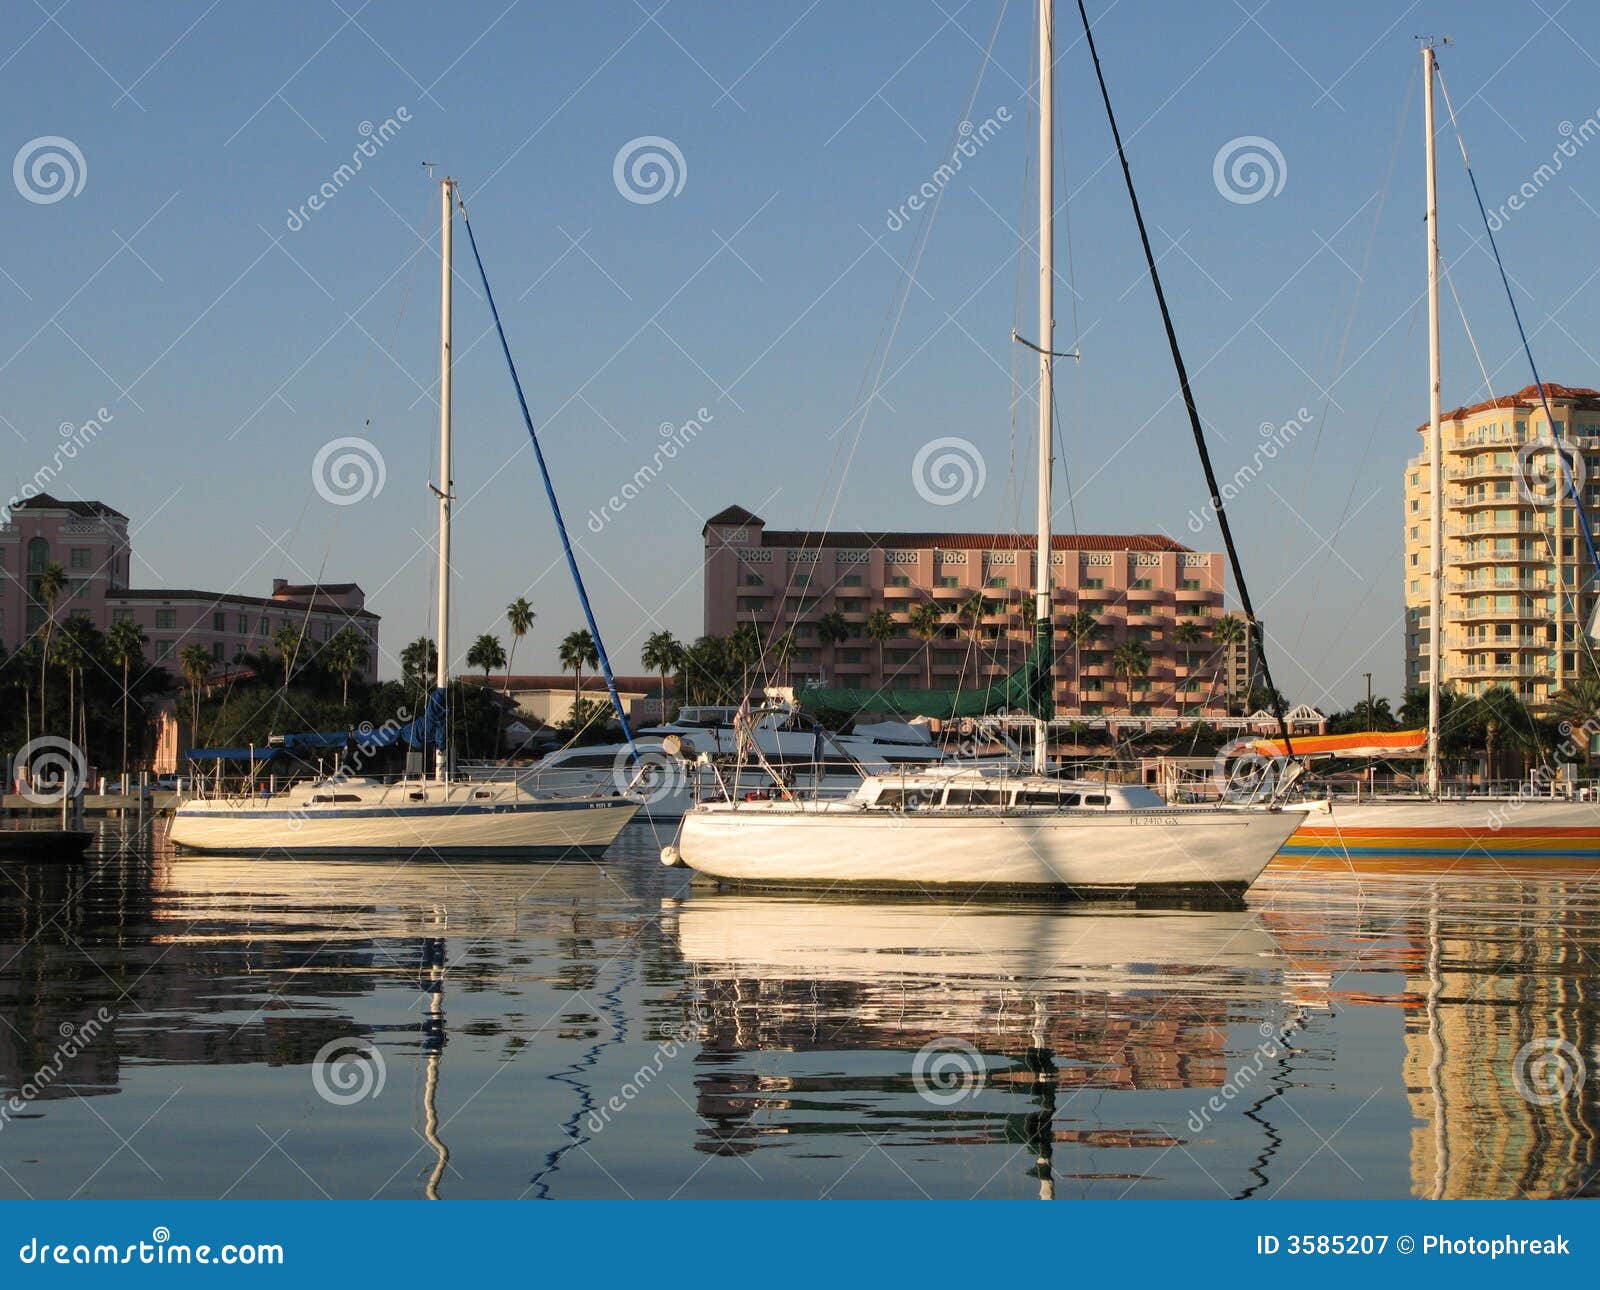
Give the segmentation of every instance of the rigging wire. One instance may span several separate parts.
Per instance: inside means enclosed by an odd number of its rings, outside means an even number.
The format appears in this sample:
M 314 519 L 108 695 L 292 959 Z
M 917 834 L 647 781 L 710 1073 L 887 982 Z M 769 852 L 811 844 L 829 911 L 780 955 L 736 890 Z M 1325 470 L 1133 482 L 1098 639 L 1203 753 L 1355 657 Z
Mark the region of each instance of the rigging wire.
M 1264 635 L 1254 610 L 1211 458 L 1208 446 L 1151 245 L 1126 154 L 1099 59 L 1084 1 L 1076 1 L 1126 186 L 1196 446 L 1246 618 L 1246 627 L 1255 647 L 1255 655 L 1287 757 L 1295 758 L 1282 698 L 1274 684 L 1266 657 Z
M 1546 535 L 1554 555 L 1556 571 L 1554 594 L 1571 605 L 1574 622 L 1578 625 L 1578 641 L 1593 668 L 1596 662 L 1592 640 L 1579 618 L 1579 596 L 1590 581 L 1600 574 L 1600 554 L 1597 550 L 1587 511 L 1564 449 L 1565 435 L 1550 406 L 1548 388 L 1541 379 L 1531 346 L 1466 147 L 1465 140 L 1440 68 L 1435 57 L 1430 61 L 1436 75 L 1485 231 L 1540 401 L 1556 445 L 1555 456 L 1568 495 L 1574 505 L 1577 528 L 1589 555 L 1590 569 L 1569 594 L 1563 575 L 1562 553 L 1554 548 L 1552 536 Z M 1557 652 L 1564 653 L 1567 642 L 1559 639 L 1555 643 Z M 1554 503 L 1558 518 L 1563 502 L 1558 498 Z

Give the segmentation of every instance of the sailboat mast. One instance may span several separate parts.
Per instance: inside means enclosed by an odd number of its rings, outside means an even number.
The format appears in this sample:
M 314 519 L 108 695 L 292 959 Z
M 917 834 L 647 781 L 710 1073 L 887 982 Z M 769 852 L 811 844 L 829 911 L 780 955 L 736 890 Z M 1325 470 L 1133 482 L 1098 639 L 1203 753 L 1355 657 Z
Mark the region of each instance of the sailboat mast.
M 1443 592 L 1443 519 L 1444 503 L 1442 457 L 1438 238 L 1434 107 L 1435 54 L 1431 42 L 1424 41 L 1422 52 L 1425 85 L 1424 114 L 1426 153 L 1426 226 L 1428 282 L 1429 386 L 1429 495 L 1430 499 L 1428 735 L 1426 769 L 1429 796 L 1437 796 L 1440 786 L 1440 691 L 1444 651 Z
M 451 568 L 452 448 L 451 434 L 452 388 L 453 180 L 447 177 L 441 181 L 441 221 L 440 370 L 439 404 L 440 412 L 440 451 L 439 482 L 435 490 L 438 496 L 437 653 L 435 684 L 441 701 L 447 701 L 449 678 L 449 623 Z M 436 750 L 435 777 L 441 783 L 448 779 L 447 735 L 442 735 Z
M 1052 623 L 1051 562 L 1052 455 L 1054 286 L 1053 245 L 1054 177 L 1053 143 L 1054 75 L 1053 0 L 1039 0 L 1039 90 L 1038 231 L 1039 241 L 1038 324 L 1039 372 L 1037 470 L 1038 474 L 1036 586 L 1036 625 Z M 1046 769 L 1047 739 L 1045 722 L 1036 722 L 1035 769 L 1041 773 Z

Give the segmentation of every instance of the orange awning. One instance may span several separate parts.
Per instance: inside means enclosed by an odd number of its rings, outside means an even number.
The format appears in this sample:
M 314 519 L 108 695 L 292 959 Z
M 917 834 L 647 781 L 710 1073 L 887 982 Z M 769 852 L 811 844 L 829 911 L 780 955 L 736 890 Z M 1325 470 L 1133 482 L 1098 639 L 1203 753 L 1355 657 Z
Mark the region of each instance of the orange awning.
M 1361 732 L 1333 735 L 1309 735 L 1291 737 L 1292 749 L 1297 756 L 1367 758 L 1395 757 L 1418 758 L 1426 755 L 1427 733 L 1425 729 L 1386 732 Z M 1251 751 L 1264 756 L 1280 756 L 1285 753 L 1281 741 L 1262 738 L 1252 742 Z

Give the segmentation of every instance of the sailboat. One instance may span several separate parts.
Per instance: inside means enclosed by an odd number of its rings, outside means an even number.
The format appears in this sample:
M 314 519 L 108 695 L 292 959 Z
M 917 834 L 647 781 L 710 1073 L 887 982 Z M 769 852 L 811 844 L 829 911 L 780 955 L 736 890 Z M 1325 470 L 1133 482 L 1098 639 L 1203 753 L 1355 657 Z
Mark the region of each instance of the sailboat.
M 1039 374 L 1037 456 L 1036 638 L 1022 670 L 1004 682 L 940 708 L 939 715 L 959 716 L 1020 706 L 1035 718 L 1035 764 L 1031 776 L 962 765 L 866 776 L 857 790 L 842 800 L 807 799 L 791 789 L 698 804 L 684 816 L 676 843 L 661 858 L 730 884 L 920 890 L 1130 895 L 1153 892 L 1188 892 L 1235 897 L 1253 882 L 1300 823 L 1303 814 L 1270 804 L 1169 806 L 1149 788 L 1105 782 L 1064 780 L 1047 775 L 1046 718 L 1053 712 L 1051 554 L 1054 244 L 1054 0 L 1037 0 L 1040 94 L 1038 152 L 1038 340 Z
M 1290 855 L 1600 859 L 1600 805 L 1555 796 L 1553 783 L 1540 795 L 1441 797 L 1440 782 L 1441 688 L 1443 681 L 1444 494 L 1442 425 L 1434 85 L 1438 73 L 1437 50 L 1430 40 L 1423 43 L 1429 358 L 1428 464 L 1430 509 L 1428 721 L 1426 731 L 1426 794 L 1411 797 L 1383 796 L 1335 804 L 1328 814 L 1308 817 L 1283 849 Z M 1258 752 L 1282 751 L 1270 745 L 1257 744 Z
M 438 642 L 435 684 L 424 715 L 403 730 L 388 730 L 368 745 L 408 739 L 435 747 L 434 774 L 391 783 L 340 773 L 275 794 L 191 798 L 176 809 L 169 836 L 176 847 L 195 852 L 420 855 L 464 853 L 598 854 L 608 848 L 639 808 L 638 802 L 613 791 L 574 796 L 528 790 L 517 783 L 461 779 L 453 776 L 444 701 L 449 682 L 450 547 L 453 492 L 451 413 L 453 258 L 453 216 L 457 200 L 455 180 L 442 179 L 441 268 L 440 482 L 438 486 Z

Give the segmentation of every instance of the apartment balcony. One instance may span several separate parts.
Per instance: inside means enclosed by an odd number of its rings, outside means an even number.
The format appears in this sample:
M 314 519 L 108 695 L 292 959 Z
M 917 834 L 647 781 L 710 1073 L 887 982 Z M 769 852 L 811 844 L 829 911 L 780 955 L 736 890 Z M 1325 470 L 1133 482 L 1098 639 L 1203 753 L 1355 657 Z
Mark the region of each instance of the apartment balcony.
M 1123 594 L 1122 588 L 1112 587 L 1101 587 L 1097 588 L 1083 587 L 1078 589 L 1078 600 L 1085 602 L 1096 602 L 1105 603 L 1120 599 Z
M 935 601 L 943 603 L 957 603 L 971 596 L 978 589 L 964 586 L 948 587 L 939 586 L 932 589 L 932 595 Z
M 1126 598 L 1130 604 L 1143 603 L 1155 603 L 1160 601 L 1169 593 L 1164 589 L 1159 587 L 1141 588 L 1129 587 L 1126 592 Z
M 884 600 L 900 602 L 918 600 L 924 597 L 924 590 L 914 586 L 885 586 L 881 593 Z
M 1549 555 L 1544 552 L 1513 552 L 1454 553 L 1447 552 L 1444 563 L 1448 566 L 1455 566 L 1464 568 L 1488 566 L 1521 565 L 1543 567 L 1549 564 Z
M 1202 587 L 1195 589 L 1180 589 L 1175 592 L 1177 602 L 1181 604 L 1206 603 L 1216 600 L 1220 601 L 1223 593 L 1221 588 L 1210 589 Z
M 1150 627 L 1159 625 L 1168 621 L 1168 615 L 1158 606 L 1145 606 L 1129 604 L 1126 615 L 1126 624 L 1131 627 Z
M 1527 536 L 1539 536 L 1550 532 L 1549 526 L 1530 518 L 1517 518 L 1511 519 L 1482 521 L 1466 524 L 1455 524 L 1447 526 L 1446 533 L 1450 538 L 1470 538 L 1499 535 L 1504 536 L 1520 535 Z
M 1548 665 L 1512 664 L 1510 665 L 1471 667 L 1452 671 L 1445 674 L 1451 679 L 1472 681 L 1483 680 L 1501 680 L 1505 681 L 1526 679 L 1549 678 L 1550 672 Z
M 1472 482 L 1514 478 L 1518 472 L 1515 462 L 1503 465 L 1482 461 L 1474 461 L 1469 464 L 1458 466 L 1447 466 L 1444 471 L 1444 478 L 1449 482 Z
M 1451 594 L 1473 595 L 1529 591 L 1545 593 L 1555 590 L 1554 586 L 1547 581 L 1525 577 L 1505 581 L 1471 580 L 1446 583 L 1446 590 Z
M 1542 607 L 1524 606 L 1510 609 L 1496 608 L 1464 609 L 1456 612 L 1450 616 L 1457 622 L 1484 622 L 1547 621 L 1551 616 L 1550 612 Z

